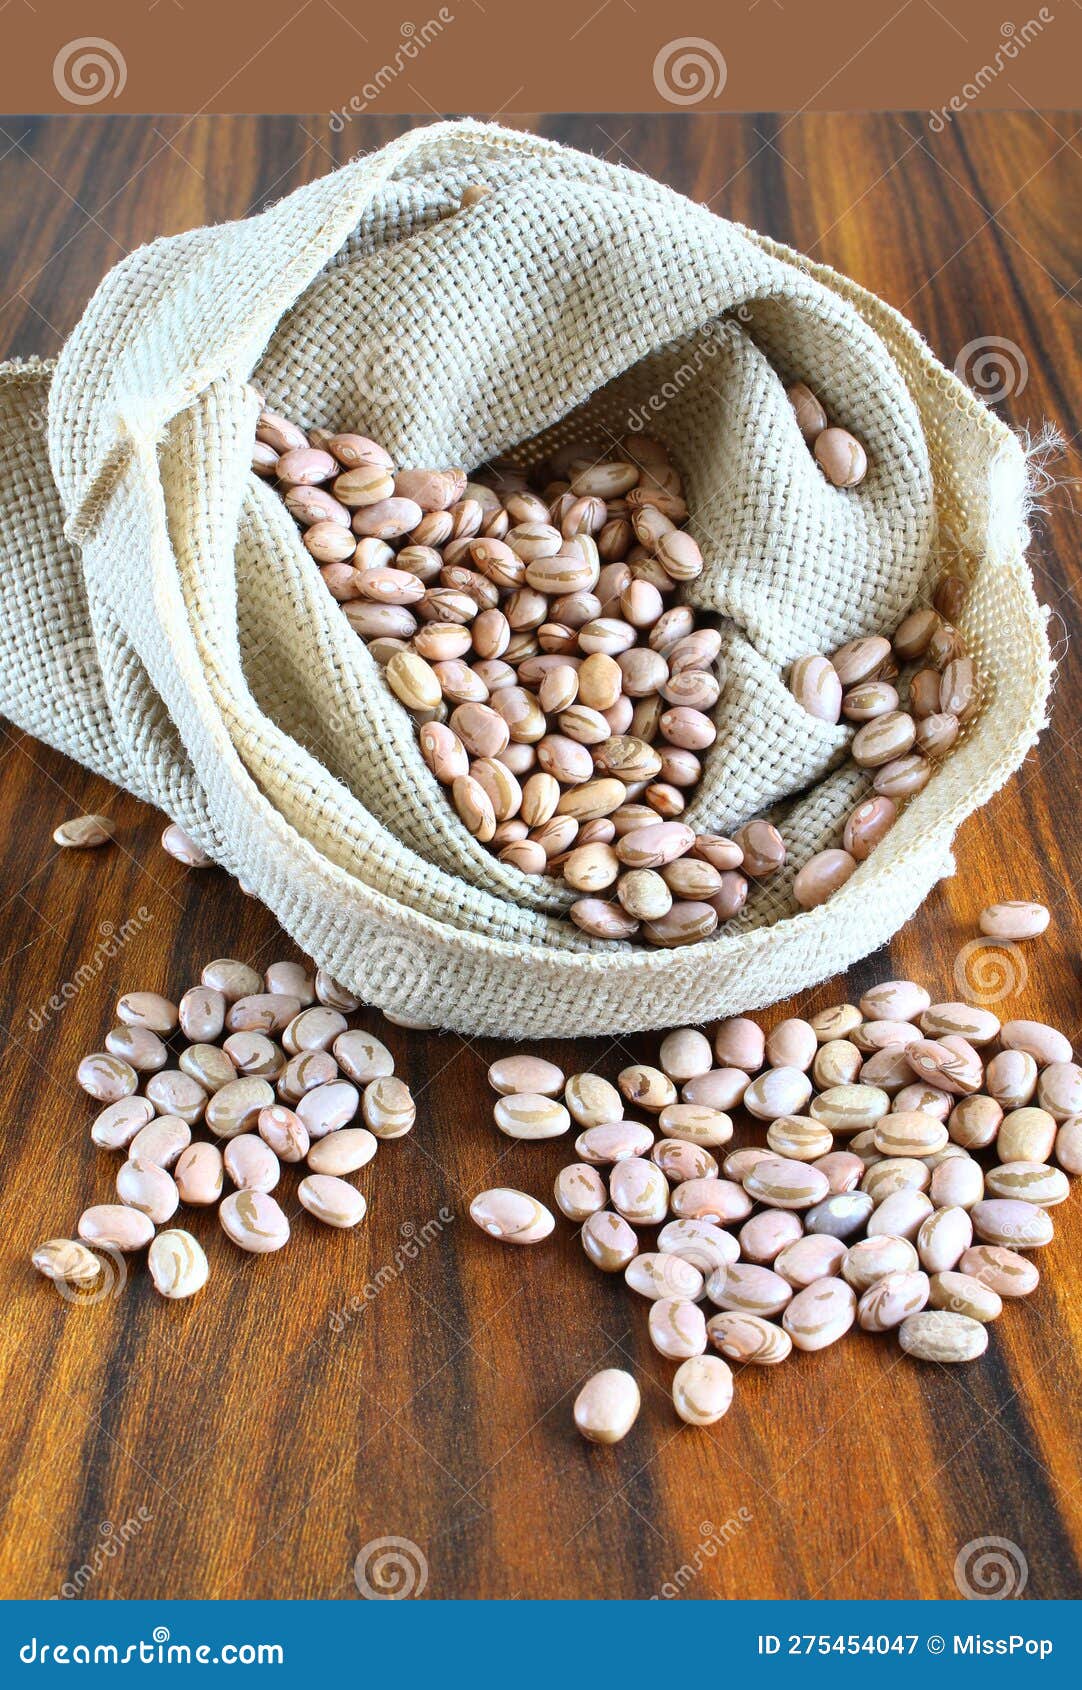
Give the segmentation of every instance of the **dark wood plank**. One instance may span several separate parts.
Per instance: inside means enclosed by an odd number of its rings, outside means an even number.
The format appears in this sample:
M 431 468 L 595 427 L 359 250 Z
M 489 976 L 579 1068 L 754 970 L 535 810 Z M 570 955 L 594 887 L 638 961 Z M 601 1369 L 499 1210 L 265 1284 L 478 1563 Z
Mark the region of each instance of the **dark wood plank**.
M 302 1223 L 286 1256 L 261 1263 L 218 1245 L 212 1215 L 193 1223 L 213 1248 L 213 1286 L 190 1306 L 164 1307 L 139 1273 L 113 1301 L 68 1309 L 27 1268 L 29 1249 L 107 1191 L 112 1165 L 87 1142 L 89 1110 L 70 1078 L 79 1054 L 100 1045 L 117 991 L 138 984 L 180 992 L 210 954 L 237 954 L 261 965 L 290 952 L 267 914 L 216 871 L 186 875 L 158 847 L 162 818 L 10 728 L 0 742 L 2 1153 L 0 1160 L 0 1411 L 7 1434 L 0 1464 L 0 1576 L 5 1595 L 51 1595 L 91 1564 L 90 1596 L 354 1596 L 353 1558 L 368 1541 L 393 1534 L 416 1542 L 429 1561 L 428 1595 L 449 1596 L 954 1596 L 953 1558 L 974 1537 L 1007 1537 L 1026 1555 L 1031 1596 L 1080 1595 L 1080 1224 L 1076 1203 L 1061 1211 L 1038 1295 L 997 1324 L 986 1360 L 961 1372 L 912 1366 L 891 1343 L 854 1340 L 766 1375 L 742 1374 L 733 1412 L 711 1433 L 680 1430 L 667 1399 L 668 1369 L 648 1346 L 643 1306 L 589 1268 L 569 1228 L 536 1254 L 495 1249 L 463 1217 L 469 1195 L 495 1178 L 544 1190 L 563 1158 L 559 1147 L 508 1147 L 495 1137 L 484 1074 L 497 1044 L 401 1032 L 370 1013 L 420 1099 L 421 1124 L 362 1176 L 372 1213 L 357 1236 L 330 1236 Z M 1074 207 L 1079 148 L 1070 114 L 970 114 L 936 137 L 916 115 L 862 117 L 542 117 L 542 132 L 618 158 L 842 268 L 905 310 L 948 364 L 979 335 L 1002 334 L 1024 350 L 1029 381 L 1002 406 L 1012 423 L 1037 431 L 1049 418 L 1071 442 L 1036 527 L 1032 562 L 1063 646 L 1077 619 L 1076 523 L 1079 239 Z M 105 269 L 142 240 L 256 207 L 402 128 L 396 119 L 361 121 L 335 137 L 322 118 L 4 120 L 1 211 L 0 353 L 54 353 Z M 1004 1003 L 1078 1033 L 1077 674 L 1064 665 L 1050 729 L 1020 776 L 962 831 L 957 869 L 886 953 L 810 994 L 813 1009 L 891 975 L 914 975 L 952 996 L 956 957 L 990 895 L 1040 897 L 1053 909 L 1053 932 L 1030 952 L 1030 981 Z M 608 1453 L 584 1446 L 570 1427 L 569 1400 L 584 1373 L 623 1356 L 643 1380 L 645 1407 L 633 1437 Z M 117 818 L 118 845 L 97 855 L 57 854 L 49 835 L 63 815 L 102 808 Z M 549 1048 L 569 1070 L 598 1064 L 611 1075 L 627 1058 L 601 1041 Z M 646 1036 L 624 1044 L 642 1056 L 657 1046 Z M 110 1530 L 129 1541 L 104 1556 Z

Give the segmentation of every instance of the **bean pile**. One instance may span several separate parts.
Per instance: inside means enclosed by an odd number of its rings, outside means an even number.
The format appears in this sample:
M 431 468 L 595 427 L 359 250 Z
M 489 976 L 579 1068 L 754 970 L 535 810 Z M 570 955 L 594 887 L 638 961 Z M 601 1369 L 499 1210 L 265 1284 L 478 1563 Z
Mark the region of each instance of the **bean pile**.
M 793 889 L 795 900 L 803 910 L 816 907 L 843 885 L 893 826 L 901 804 L 927 786 L 936 762 L 948 754 L 979 707 L 979 687 L 975 664 L 956 625 L 969 587 L 962 577 L 948 573 L 936 584 L 932 605 L 918 608 L 905 617 L 891 640 L 876 635 L 849 641 L 829 658 L 821 653 L 802 656 L 789 669 L 789 687 L 796 699 L 812 717 L 834 724 L 844 719 L 857 725 L 849 752 L 855 762 L 872 776 L 873 795 L 859 804 L 846 820 L 841 846 L 817 853 L 796 873 Z M 898 681 L 903 665 L 909 665 L 906 684 L 908 708 L 902 709 Z
M 591 936 L 671 947 L 696 941 L 739 912 L 748 896 L 748 879 L 771 875 L 785 862 L 785 842 L 768 822 L 754 822 L 731 839 L 696 833 L 679 821 L 717 731 L 711 716 L 722 685 L 714 669 L 722 639 L 676 596 L 704 567 L 699 546 L 681 526 L 688 514 L 679 476 L 661 443 L 643 435 L 626 436 L 615 451 L 575 444 L 554 454 L 538 491 L 520 468 L 501 463 L 469 482 L 461 469 L 396 469 L 384 447 L 361 435 L 302 429 L 267 409 L 258 422 L 253 468 L 276 481 L 330 592 L 383 667 L 388 686 L 414 719 L 423 757 L 473 836 L 526 875 L 559 874 L 581 896 L 571 907 L 571 919 Z M 826 429 L 815 449 L 836 485 L 853 485 L 859 474 L 840 482 L 839 435 L 852 444 L 842 455 L 850 466 L 863 448 L 842 430 Z
M 711 1036 L 689 1026 L 664 1036 L 656 1065 L 632 1064 L 610 1081 L 596 1072 L 566 1076 L 557 1065 L 527 1053 L 500 1058 L 489 1070 L 499 1131 L 516 1140 L 539 1140 L 576 1131 L 575 1158 L 555 1178 L 555 1206 L 578 1227 L 586 1257 L 648 1300 L 650 1340 L 661 1355 L 680 1364 L 672 1386 L 676 1412 L 691 1424 L 710 1424 L 726 1413 L 732 1398 L 731 1364 L 775 1365 L 796 1349 L 818 1352 L 856 1325 L 870 1333 L 897 1332 L 903 1350 L 919 1359 L 958 1363 L 981 1356 L 1004 1300 L 1032 1293 L 1040 1277 L 1030 1255 L 1053 1238 L 1052 1209 L 1068 1196 L 1068 1175 L 1082 1174 L 1082 1071 L 1064 1034 L 1034 1020 L 1007 1020 L 965 1002 L 934 1002 L 923 986 L 901 979 L 876 986 L 861 999 L 763 1029 L 750 1017 L 722 1021 Z M 610 1443 L 625 1435 L 639 1411 L 639 1389 L 628 1373 L 608 1368 L 586 1382 L 575 1404 L 576 1425 L 588 1438 Z M 544 1203 L 522 1191 L 497 1187 L 474 1198 L 470 1216 L 487 1234 L 508 1243 L 535 1244 L 552 1234 L 556 1220 Z M 988 907 L 981 931 L 1011 941 L 1033 938 L 1049 925 L 1043 905 L 1015 901 Z M 737 1108 L 766 1144 L 730 1147 Z
M 46 1277 L 76 1286 L 93 1286 L 104 1265 L 93 1247 L 128 1253 L 146 1248 L 153 1285 L 165 1298 L 187 1298 L 202 1288 L 209 1274 L 206 1254 L 192 1233 L 169 1224 L 181 1206 L 216 1209 L 223 1232 L 241 1250 L 261 1254 L 279 1251 L 290 1239 L 290 1220 L 275 1196 L 284 1163 L 307 1165 L 295 1193 L 302 1208 L 328 1227 L 353 1228 L 366 1213 L 366 1199 L 347 1179 L 373 1159 L 381 1139 L 403 1137 L 415 1123 L 415 1105 L 381 1040 L 347 1023 L 360 1002 L 320 969 L 313 976 L 298 962 L 275 962 L 262 974 L 235 959 L 216 959 L 203 968 L 200 982 L 174 1003 L 154 991 L 126 992 L 117 1003 L 117 1023 L 105 1038 L 105 1050 L 84 1056 L 77 1068 L 78 1085 L 104 1107 L 90 1127 L 93 1144 L 125 1155 L 115 1180 L 115 1200 L 91 1206 L 78 1218 L 78 1239 L 50 1238 L 33 1253 L 33 1264 Z

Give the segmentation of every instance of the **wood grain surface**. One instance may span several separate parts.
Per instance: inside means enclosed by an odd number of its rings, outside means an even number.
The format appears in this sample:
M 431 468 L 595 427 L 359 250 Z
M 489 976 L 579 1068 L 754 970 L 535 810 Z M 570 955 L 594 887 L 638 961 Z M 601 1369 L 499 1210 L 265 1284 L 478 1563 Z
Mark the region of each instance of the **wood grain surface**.
M 221 1239 L 212 1213 L 192 1223 L 211 1253 L 212 1283 L 190 1305 L 163 1304 L 139 1267 L 117 1297 L 73 1308 L 29 1270 L 28 1254 L 40 1237 L 71 1231 L 83 1205 L 108 1198 L 116 1164 L 87 1140 L 93 1108 L 73 1085 L 79 1054 L 100 1047 L 119 991 L 141 985 L 179 995 L 209 957 L 231 953 L 261 966 L 293 953 L 268 914 L 218 871 L 185 872 L 159 848 L 163 818 L 9 727 L 0 742 L 0 859 L 2 863 L 0 1325 L 0 1587 L 4 1596 L 355 1597 L 354 1558 L 381 1537 L 409 1539 L 429 1597 L 954 1597 L 958 1551 L 981 1537 L 1008 1539 L 1028 1568 L 1027 1597 L 1082 1595 L 1082 1218 L 1078 1194 L 1060 1211 L 1036 1296 L 1005 1311 L 982 1361 L 955 1371 L 906 1361 L 893 1341 L 856 1336 L 822 1354 L 739 1376 L 731 1414 L 708 1432 L 680 1428 L 667 1394 L 671 1370 L 648 1345 L 645 1304 L 588 1266 L 570 1224 L 542 1249 L 520 1252 L 488 1242 L 465 1217 L 469 1196 L 497 1180 L 547 1193 L 566 1146 L 510 1146 L 496 1135 L 484 1070 L 503 1046 L 389 1028 L 375 1011 L 359 1019 L 385 1037 L 419 1101 L 419 1126 L 358 1176 L 371 1212 L 356 1235 L 331 1234 L 301 1216 L 282 1256 L 247 1259 Z M 1016 375 L 1000 414 L 1035 433 L 1049 420 L 1067 440 L 1037 522 L 1031 560 L 1061 653 L 1076 621 L 1080 235 L 1078 114 L 968 114 L 937 136 L 920 116 L 537 119 L 542 132 L 625 161 L 848 272 L 908 313 L 948 365 L 973 341 L 994 334 L 1014 344 Z M 0 126 L 0 354 L 55 353 L 103 272 L 141 241 L 209 221 L 241 215 L 399 131 L 402 121 L 359 121 L 338 136 L 314 118 L 5 119 Z M 994 896 L 1042 898 L 1054 918 L 1000 1012 L 1047 1019 L 1079 1039 L 1078 673 L 1062 663 L 1051 726 L 1020 774 L 960 835 L 957 866 L 891 948 L 768 1019 L 854 997 L 879 978 L 913 976 L 947 998 L 980 906 Z M 643 1410 L 631 1437 L 610 1451 L 584 1445 L 570 1426 L 570 1400 L 584 1375 L 613 1362 L 631 1367 L 643 1385 Z M 96 853 L 58 853 L 50 832 L 66 815 L 101 809 L 117 820 L 116 845 Z M 618 1068 L 657 1049 L 650 1038 L 546 1047 L 567 1070 Z

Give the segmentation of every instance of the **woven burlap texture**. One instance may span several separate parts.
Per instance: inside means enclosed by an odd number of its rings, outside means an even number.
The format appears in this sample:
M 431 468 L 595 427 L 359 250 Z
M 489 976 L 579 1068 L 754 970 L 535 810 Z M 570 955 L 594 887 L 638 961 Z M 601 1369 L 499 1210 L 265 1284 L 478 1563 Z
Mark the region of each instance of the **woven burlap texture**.
M 934 358 L 904 319 L 855 285 L 641 176 L 521 133 L 468 122 L 421 127 L 247 220 L 159 240 L 107 275 L 55 365 L 9 365 L 0 372 L 0 707 L 21 726 L 162 808 L 269 907 L 299 946 L 371 1004 L 461 1033 L 529 1037 L 620 1032 L 699 1020 L 758 1006 L 826 977 L 888 939 L 950 868 L 957 825 L 1016 769 L 1042 725 L 1050 671 L 1043 626 L 1025 563 L 1025 458 L 1017 441 Z M 640 427 L 665 439 L 682 471 L 707 568 L 688 596 L 723 629 L 719 734 L 688 816 L 697 828 L 722 831 L 769 809 L 790 844 L 787 873 L 755 893 L 740 920 L 707 943 L 674 953 L 595 944 L 569 924 L 565 888 L 511 871 L 469 837 L 420 759 L 411 724 L 328 593 L 277 495 L 249 471 L 258 389 L 300 424 L 364 429 L 404 464 L 477 464 L 522 445 L 533 459 L 566 438 L 598 444 Z M 979 660 L 984 694 L 979 720 L 873 857 L 817 912 L 794 914 L 791 875 L 829 842 L 867 783 L 843 758 L 849 733 L 805 717 L 783 683 L 791 658 L 894 626 L 946 564 L 972 576 L 964 630 Z M 783 388 L 800 377 L 867 443 L 872 469 L 859 491 L 831 489 L 797 431 Z M 469 211 L 456 210 L 463 186 L 482 180 L 492 192 Z

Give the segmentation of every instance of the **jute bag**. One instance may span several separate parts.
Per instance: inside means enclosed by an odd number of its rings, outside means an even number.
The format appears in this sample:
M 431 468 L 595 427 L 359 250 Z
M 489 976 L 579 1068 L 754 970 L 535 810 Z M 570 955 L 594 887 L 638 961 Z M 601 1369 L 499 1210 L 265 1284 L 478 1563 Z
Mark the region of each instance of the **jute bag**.
M 12 364 L 0 371 L 0 707 L 24 728 L 163 809 L 270 908 L 301 947 L 371 1004 L 470 1035 L 557 1036 L 660 1027 L 756 1007 L 830 975 L 889 938 L 951 867 L 954 830 L 1016 768 L 1041 727 L 1050 671 L 1043 626 L 1025 563 L 1025 457 L 1017 441 L 931 355 L 907 322 L 854 284 L 638 175 L 524 134 L 468 122 L 421 127 L 248 220 L 171 237 L 136 252 L 106 277 L 56 364 Z M 789 845 L 789 867 L 713 940 L 671 953 L 588 941 L 566 920 L 567 888 L 518 874 L 471 840 L 421 760 L 411 724 L 324 587 L 280 499 L 249 471 L 258 390 L 300 425 L 364 428 L 406 465 L 473 465 L 522 445 L 529 460 L 560 442 L 644 429 L 666 440 L 682 473 L 707 569 L 689 595 L 723 630 L 719 735 L 687 819 L 698 829 L 725 832 L 759 812 L 777 818 Z M 973 578 L 963 627 L 982 674 L 983 707 L 960 745 L 840 894 L 812 913 L 794 914 L 792 874 L 839 829 L 868 782 L 843 758 L 849 731 L 812 720 L 794 704 L 782 677 L 792 658 L 893 626 L 948 565 Z M 803 378 L 866 444 L 872 469 L 857 491 L 830 488 L 795 427 L 783 385 Z M 463 186 L 483 180 L 493 191 L 469 211 L 456 210 Z

